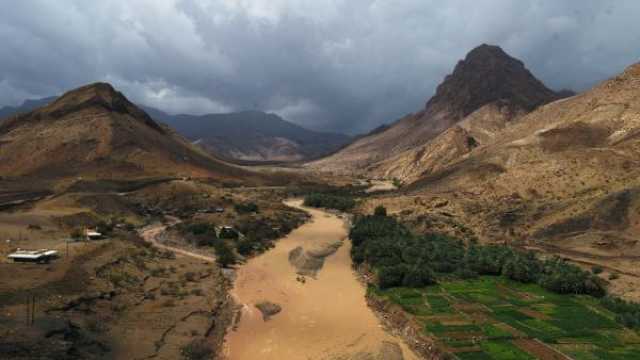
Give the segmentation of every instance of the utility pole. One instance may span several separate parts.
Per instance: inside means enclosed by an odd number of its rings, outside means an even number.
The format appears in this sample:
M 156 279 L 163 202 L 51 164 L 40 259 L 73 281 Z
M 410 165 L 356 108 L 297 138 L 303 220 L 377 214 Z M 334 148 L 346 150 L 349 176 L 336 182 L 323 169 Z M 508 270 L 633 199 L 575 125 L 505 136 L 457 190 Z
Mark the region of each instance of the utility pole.
M 32 303 L 31 320 L 31 325 L 33 325 L 35 320 L 35 311 L 36 295 L 33 295 L 32 299 Z
M 27 326 L 31 326 L 34 324 L 35 320 L 35 311 L 36 295 L 32 294 L 27 294 L 26 303 L 26 321 L 25 321 Z

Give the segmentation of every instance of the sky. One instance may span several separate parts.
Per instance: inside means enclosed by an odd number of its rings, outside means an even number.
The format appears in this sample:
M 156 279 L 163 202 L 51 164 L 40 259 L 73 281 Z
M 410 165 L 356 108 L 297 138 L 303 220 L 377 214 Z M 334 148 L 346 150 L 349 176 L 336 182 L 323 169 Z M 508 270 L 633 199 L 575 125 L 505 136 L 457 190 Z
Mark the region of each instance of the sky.
M 25 99 L 51 96 L 91 82 L 108 81 L 136 103 L 156 107 L 170 113 L 202 114 L 256 109 L 275 113 L 290 121 L 317 130 L 361 133 L 421 109 L 443 79 L 469 50 L 483 43 L 498 45 L 511 55 L 523 60 L 532 73 L 553 89 L 567 88 L 582 91 L 622 71 L 629 65 L 640 60 L 640 0 L 447 0 L 100 0 L 20 0 L 3 7 L 0 19 L 0 105 L 17 105 Z

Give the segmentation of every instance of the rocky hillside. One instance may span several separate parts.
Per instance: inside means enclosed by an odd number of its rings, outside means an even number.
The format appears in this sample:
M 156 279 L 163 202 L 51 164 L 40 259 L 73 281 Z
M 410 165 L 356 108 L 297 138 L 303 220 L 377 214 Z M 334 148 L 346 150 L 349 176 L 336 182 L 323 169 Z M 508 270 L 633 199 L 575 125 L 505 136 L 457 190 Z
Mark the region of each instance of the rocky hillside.
M 640 233 L 640 96 L 640 64 L 635 64 L 617 76 L 584 93 L 542 106 L 492 135 L 493 141 L 487 145 L 476 147 L 465 156 L 452 160 L 446 165 L 420 176 L 418 180 L 403 188 L 404 196 L 389 197 L 384 200 L 391 209 L 402 212 L 415 226 L 432 230 L 438 229 L 483 242 L 505 242 L 546 251 L 590 265 L 598 264 L 611 271 L 640 278 L 636 263 L 640 256 L 640 245 L 637 240 Z M 459 127 L 451 128 L 429 146 L 435 147 L 447 137 L 464 152 L 469 144 L 461 141 L 473 128 L 462 122 Z M 625 288 L 618 291 L 640 299 L 640 291 Z M 624 286 L 624 282 L 616 282 L 614 286 Z
M 197 148 L 165 126 L 161 126 L 142 110 L 133 104 L 107 83 L 96 83 L 70 91 L 46 106 L 8 118 L 0 126 L 0 173 L 4 176 L 29 176 L 41 178 L 58 178 L 74 176 L 105 178 L 130 178 L 150 176 L 203 176 L 217 178 L 250 178 L 249 173 L 216 159 Z
M 274 161 L 283 162 L 315 159 L 337 150 L 349 142 L 351 137 L 343 134 L 312 131 L 287 121 L 277 115 L 258 111 L 247 111 L 231 113 L 211 114 L 197 116 L 188 114 L 172 115 L 152 107 L 139 106 L 156 121 L 164 122 L 183 136 L 199 145 L 213 155 L 231 160 L 259 161 Z M 0 123 L 6 118 L 17 114 L 26 113 L 55 101 L 56 96 L 39 99 L 27 100 L 20 106 L 7 106 L 0 108 Z
M 163 121 L 189 139 L 215 155 L 234 160 L 261 161 L 294 161 L 317 158 L 336 150 L 347 143 L 351 139 L 348 135 L 312 131 L 284 120 L 277 115 L 258 111 L 248 111 L 220 114 L 209 114 L 200 116 L 188 115 L 170 115 L 155 109 L 148 110 L 154 119 Z
M 347 147 L 331 156 L 310 164 L 311 168 L 325 169 L 341 172 L 352 170 L 378 177 L 396 177 L 406 182 L 414 180 L 424 172 L 434 170 L 492 139 L 495 132 L 503 128 L 511 121 L 543 104 L 558 99 L 560 96 L 545 86 L 528 71 L 522 62 L 510 56 L 497 46 L 481 45 L 473 50 L 457 64 L 452 74 L 448 75 L 438 87 L 436 93 L 427 103 L 423 110 L 399 120 L 387 128 L 359 139 Z M 444 138 L 433 141 L 441 133 Z

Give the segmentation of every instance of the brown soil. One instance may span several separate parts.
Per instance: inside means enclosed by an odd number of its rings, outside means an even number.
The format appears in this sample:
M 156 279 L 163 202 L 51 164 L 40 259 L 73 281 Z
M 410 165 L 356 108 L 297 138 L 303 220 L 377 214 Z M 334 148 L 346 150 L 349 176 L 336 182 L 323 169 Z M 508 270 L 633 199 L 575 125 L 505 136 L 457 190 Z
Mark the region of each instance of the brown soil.
M 0 296 L 2 308 L 0 315 L 0 333 L 2 337 L 1 358 L 29 358 L 47 348 L 51 357 L 65 354 L 70 359 L 89 359 L 107 357 L 117 359 L 155 357 L 178 358 L 182 348 L 194 338 L 204 338 L 213 350 L 219 349 L 231 314 L 226 295 L 225 281 L 214 264 L 178 255 L 175 259 L 165 253 L 119 238 L 110 240 L 74 245 L 69 257 L 56 260 L 47 265 L 1 263 L 0 280 Z M 35 300 L 32 324 L 27 321 L 27 303 Z

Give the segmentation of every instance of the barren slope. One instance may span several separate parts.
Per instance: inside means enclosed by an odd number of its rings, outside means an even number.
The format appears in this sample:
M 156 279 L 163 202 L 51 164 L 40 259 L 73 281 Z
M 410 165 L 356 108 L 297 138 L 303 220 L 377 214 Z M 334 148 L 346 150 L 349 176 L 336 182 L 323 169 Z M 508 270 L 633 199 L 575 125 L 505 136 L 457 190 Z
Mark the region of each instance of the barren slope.
M 77 176 L 104 178 L 160 176 L 196 176 L 220 178 L 233 178 L 246 177 L 249 173 L 227 164 L 206 154 L 170 130 L 156 123 L 144 112 L 131 103 L 121 94 L 105 83 L 96 83 L 68 92 L 49 105 L 8 119 L 0 127 L 0 173 L 6 176 L 66 177 Z

